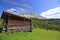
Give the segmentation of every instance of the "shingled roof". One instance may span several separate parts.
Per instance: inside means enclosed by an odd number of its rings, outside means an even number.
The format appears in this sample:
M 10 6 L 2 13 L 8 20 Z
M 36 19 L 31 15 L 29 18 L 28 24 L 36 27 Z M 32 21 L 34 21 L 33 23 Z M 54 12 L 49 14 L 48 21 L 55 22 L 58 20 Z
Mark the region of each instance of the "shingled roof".
M 5 17 L 9 17 L 10 16 L 12 20 L 12 16 L 13 17 L 18 19 L 23 18 L 30 21 L 32 20 L 24 17 L 20 17 L 22 16 L 16 15 L 14 14 L 9 12 L 3 11 L 1 18 L 4 19 Z

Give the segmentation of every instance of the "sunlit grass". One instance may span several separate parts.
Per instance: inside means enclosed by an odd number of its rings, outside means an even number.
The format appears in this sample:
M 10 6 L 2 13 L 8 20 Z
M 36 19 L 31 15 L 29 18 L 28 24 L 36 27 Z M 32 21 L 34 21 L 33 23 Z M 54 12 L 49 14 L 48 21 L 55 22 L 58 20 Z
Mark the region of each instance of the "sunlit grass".
M 8 35 L 4 33 L 0 34 L 0 40 L 60 40 L 60 32 L 56 31 L 47 30 L 41 29 L 37 29 L 39 28 L 35 29 L 31 32 L 24 32 L 12 33 L 8 34 Z
M 1 28 L 3 24 L 3 20 L 1 18 L 0 20 L 0 28 Z

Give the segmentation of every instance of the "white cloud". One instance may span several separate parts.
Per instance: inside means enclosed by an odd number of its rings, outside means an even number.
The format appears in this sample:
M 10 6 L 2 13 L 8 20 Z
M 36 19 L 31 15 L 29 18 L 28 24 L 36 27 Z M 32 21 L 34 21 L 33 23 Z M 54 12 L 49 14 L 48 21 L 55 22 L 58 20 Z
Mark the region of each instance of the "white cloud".
M 9 12 L 17 11 L 15 10 L 17 9 L 12 8 L 7 10 Z
M 17 10 L 12 8 L 11 8 L 11 10 Z
M 56 8 L 51 9 L 47 11 L 40 13 L 40 15 L 45 17 L 48 18 L 60 18 L 60 7 L 56 7 Z
M 9 12 L 17 11 L 15 10 L 17 9 L 12 8 L 7 10 Z
M 5 11 L 10 12 L 11 12 L 18 15 L 19 14 L 23 13 L 27 13 L 28 12 L 27 9 L 17 7 L 15 8 L 11 8 Z

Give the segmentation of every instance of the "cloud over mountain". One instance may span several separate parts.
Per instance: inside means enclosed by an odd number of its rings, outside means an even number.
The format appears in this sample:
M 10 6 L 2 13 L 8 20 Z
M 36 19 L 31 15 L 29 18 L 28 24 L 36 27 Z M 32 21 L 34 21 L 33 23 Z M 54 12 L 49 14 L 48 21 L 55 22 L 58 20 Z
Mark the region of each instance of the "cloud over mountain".
M 51 9 L 47 11 L 40 13 L 40 15 L 48 18 L 60 18 L 60 7 L 56 7 L 56 8 Z

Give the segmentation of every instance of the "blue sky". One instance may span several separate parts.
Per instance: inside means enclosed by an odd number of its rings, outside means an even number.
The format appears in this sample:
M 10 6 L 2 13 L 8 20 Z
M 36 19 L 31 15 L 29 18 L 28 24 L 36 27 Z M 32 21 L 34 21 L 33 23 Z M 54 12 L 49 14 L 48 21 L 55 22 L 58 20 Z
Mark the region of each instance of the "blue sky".
M 17 12 L 20 12 L 21 11 L 21 12 L 32 12 L 32 13 L 35 13 L 39 15 L 44 16 L 44 17 L 50 17 L 49 15 L 48 16 L 45 15 L 47 14 L 47 11 L 50 11 L 50 14 L 51 14 L 51 11 L 50 10 L 52 9 L 57 9 L 58 11 L 59 7 L 60 7 L 60 0 L 0 0 L 0 16 L 1 16 L 2 12 L 4 9 L 6 11 L 16 12 L 17 11 Z M 53 10 L 54 12 L 56 12 Z M 17 13 L 18 15 L 19 13 Z M 58 8 L 58 9 L 57 8 Z M 44 12 L 45 12 L 45 13 Z M 59 12 L 58 13 L 59 13 Z M 16 14 L 16 13 L 15 13 Z M 53 13 L 52 13 L 53 14 Z M 54 15 L 55 15 L 55 14 Z M 53 16 L 53 15 L 52 15 Z M 55 17 L 56 17 L 56 16 Z

